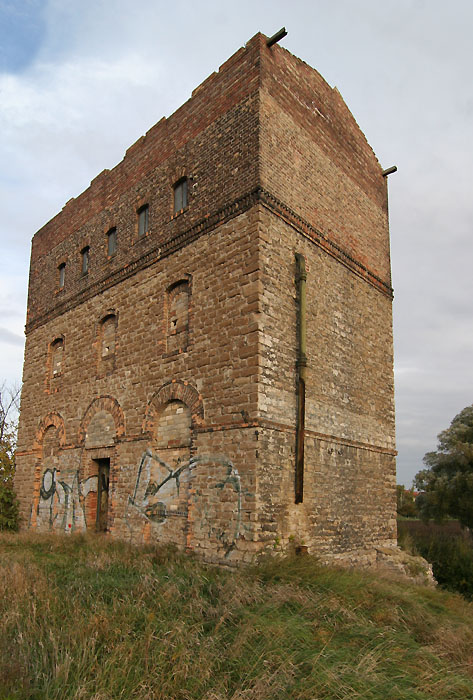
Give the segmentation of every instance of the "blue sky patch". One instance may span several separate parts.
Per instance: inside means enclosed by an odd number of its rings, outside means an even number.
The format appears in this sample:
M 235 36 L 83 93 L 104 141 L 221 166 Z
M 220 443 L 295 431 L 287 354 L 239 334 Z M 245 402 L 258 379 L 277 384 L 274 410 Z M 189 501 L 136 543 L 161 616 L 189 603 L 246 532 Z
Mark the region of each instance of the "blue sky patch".
M 39 51 L 45 35 L 45 16 L 46 0 L 0 0 L 0 72 L 19 73 L 31 64 Z

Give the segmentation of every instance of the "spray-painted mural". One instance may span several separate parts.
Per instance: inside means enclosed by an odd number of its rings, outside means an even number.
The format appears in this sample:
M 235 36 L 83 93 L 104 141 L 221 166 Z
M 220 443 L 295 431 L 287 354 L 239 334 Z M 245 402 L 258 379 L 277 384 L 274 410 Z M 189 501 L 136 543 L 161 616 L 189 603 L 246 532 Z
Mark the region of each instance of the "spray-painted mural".
M 142 429 L 147 441 L 135 464 L 123 463 L 120 444 L 126 433 L 123 411 L 114 397 L 102 396 L 91 401 L 80 424 L 77 450 L 71 450 L 66 441 L 63 417 L 56 413 L 47 415 L 39 427 L 37 439 L 37 475 L 30 520 L 30 525 L 39 529 L 69 532 L 86 530 L 111 531 L 118 536 L 128 536 L 132 542 L 149 541 L 175 544 L 183 548 L 206 550 L 219 557 L 230 557 L 249 522 L 243 516 L 243 500 L 251 496 L 243 492 L 239 473 L 228 456 L 216 454 L 192 455 L 196 426 L 202 426 L 203 416 L 202 398 L 189 383 L 172 380 L 161 387 L 149 400 Z M 130 448 L 124 444 L 126 454 Z
M 238 471 L 227 457 L 215 455 L 196 456 L 181 465 L 178 460 L 174 469 L 148 448 L 140 459 L 133 493 L 129 498 L 125 518 L 131 533 L 141 524 L 143 537 L 183 544 L 199 543 L 202 547 L 211 542 L 228 555 L 233 550 L 242 531 L 242 493 L 240 477 Z
M 97 492 L 97 476 L 93 476 L 81 481 L 79 477 L 79 472 L 72 473 L 69 477 L 58 478 L 59 472 L 56 468 L 45 468 L 40 481 L 39 497 L 35 506 L 33 502 L 30 518 L 30 526 L 34 521 L 37 528 L 42 530 L 46 529 L 69 532 L 76 530 L 86 530 L 85 500 L 89 492 Z
M 195 456 L 183 463 L 178 459 L 173 469 L 157 454 L 148 448 L 143 453 L 137 466 L 135 483 L 126 503 L 124 517 L 130 536 L 134 541 L 145 540 L 174 543 L 182 546 L 195 545 L 205 548 L 211 545 L 227 557 L 234 549 L 244 527 L 242 519 L 242 491 L 240 475 L 231 461 L 226 456 L 212 455 Z M 86 501 L 89 494 L 97 494 L 97 475 L 80 480 L 78 470 L 60 478 L 60 469 L 47 467 L 41 475 L 38 497 L 32 505 L 30 524 L 40 529 L 66 532 L 85 531 L 87 527 Z

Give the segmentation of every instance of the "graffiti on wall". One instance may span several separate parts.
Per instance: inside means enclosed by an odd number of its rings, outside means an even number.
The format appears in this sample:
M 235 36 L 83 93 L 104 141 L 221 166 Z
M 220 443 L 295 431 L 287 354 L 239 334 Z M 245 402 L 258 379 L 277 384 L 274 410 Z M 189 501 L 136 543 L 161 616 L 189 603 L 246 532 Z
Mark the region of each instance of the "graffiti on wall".
M 197 455 L 186 461 L 177 460 L 173 467 L 169 465 L 157 454 L 148 448 L 143 453 L 138 463 L 134 487 L 126 502 L 124 517 L 131 539 L 147 539 L 184 545 L 191 544 L 204 548 L 211 546 L 226 556 L 232 552 L 243 532 L 242 503 L 245 494 L 242 490 L 240 475 L 230 459 L 220 455 Z M 62 474 L 59 469 L 51 466 L 43 470 L 37 496 L 31 510 L 30 525 L 42 530 L 50 530 L 66 532 L 87 530 L 86 501 L 88 494 L 97 494 L 97 474 L 81 480 L 78 471 Z
M 34 514 L 37 528 L 62 531 L 86 530 L 85 500 L 89 492 L 97 492 L 97 476 L 92 476 L 80 481 L 78 471 L 74 472 L 67 476 L 59 479 L 59 471 L 55 468 L 45 468 L 41 478 L 37 503 L 32 505 L 30 520 L 31 525 Z
M 177 516 L 186 514 L 185 501 L 186 495 L 182 492 L 188 483 L 189 462 L 182 463 L 179 458 L 174 469 L 148 448 L 141 457 L 139 464 L 133 495 L 129 497 L 128 503 L 139 510 L 148 520 L 158 523 L 164 522 L 171 514 Z M 179 505 L 183 506 L 180 510 Z
M 144 531 L 146 524 L 155 533 L 157 540 L 161 539 L 166 526 L 171 530 L 169 541 L 188 541 L 189 537 L 204 544 L 212 541 L 228 556 L 235 546 L 242 533 L 242 495 L 241 480 L 238 471 L 227 457 L 218 455 L 198 455 L 182 463 L 178 459 L 174 468 L 170 466 L 158 455 L 148 448 L 140 458 L 133 495 L 129 497 L 125 517 L 131 532 L 136 529 L 137 520 L 141 517 Z
M 240 474 L 228 458 L 208 456 L 196 459 L 202 464 L 220 465 L 221 469 L 214 474 L 207 476 L 208 485 L 206 489 L 205 479 L 198 480 L 194 494 L 194 515 L 196 526 L 204 538 L 210 541 L 214 540 L 223 550 L 227 558 L 236 546 L 243 530 L 242 513 L 242 496 L 247 495 L 242 492 Z M 215 494 L 209 498 L 207 489 Z

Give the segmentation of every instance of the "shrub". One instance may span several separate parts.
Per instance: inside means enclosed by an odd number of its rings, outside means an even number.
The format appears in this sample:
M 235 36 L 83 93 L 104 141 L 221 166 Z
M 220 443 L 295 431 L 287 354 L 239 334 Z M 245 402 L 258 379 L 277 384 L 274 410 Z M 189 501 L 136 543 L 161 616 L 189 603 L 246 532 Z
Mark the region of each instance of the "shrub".
M 439 584 L 449 590 L 459 592 L 469 599 L 473 599 L 473 547 L 467 537 L 457 537 L 453 539 L 444 536 L 432 538 L 425 549 L 421 550 L 421 554 L 432 563 L 433 573 Z
M 4 483 L 0 483 L 0 531 L 18 531 L 18 501 L 12 485 L 10 481 Z
M 397 485 L 396 489 L 397 493 L 397 511 L 398 515 L 406 517 L 418 517 L 418 512 L 416 506 L 416 502 L 414 497 L 414 493 L 412 489 L 406 489 L 404 485 Z
M 398 522 L 398 542 L 401 547 L 419 554 L 429 561 L 432 565 L 433 573 L 439 585 L 451 591 L 459 592 L 469 599 L 473 599 L 473 539 L 468 530 L 462 530 L 457 521 L 449 521 L 442 525 L 434 523 L 410 522 Z

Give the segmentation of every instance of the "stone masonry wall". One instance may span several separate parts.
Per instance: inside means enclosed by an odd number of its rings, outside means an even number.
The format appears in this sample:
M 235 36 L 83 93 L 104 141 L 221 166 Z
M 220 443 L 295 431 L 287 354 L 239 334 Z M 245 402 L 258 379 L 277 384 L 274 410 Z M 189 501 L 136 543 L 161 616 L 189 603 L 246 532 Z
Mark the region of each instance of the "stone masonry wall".
M 260 253 L 262 287 L 260 409 L 261 432 L 258 446 L 261 463 L 258 494 L 267 527 L 265 539 L 288 543 L 295 538 L 318 553 L 334 554 L 395 541 L 395 462 L 391 301 L 386 295 L 356 275 L 270 212 L 261 216 Z M 297 331 L 296 252 L 305 255 L 307 274 L 307 355 L 304 496 L 303 504 L 295 505 L 295 451 Z
M 261 52 L 260 130 L 261 184 L 266 212 L 262 217 L 260 238 L 262 327 L 261 347 L 260 418 L 263 427 L 259 439 L 262 464 L 259 474 L 260 506 L 264 512 L 266 539 L 285 543 L 298 540 L 320 555 L 335 558 L 351 550 L 354 561 L 378 543 L 395 543 L 395 459 L 391 273 L 385 178 L 373 152 L 337 90 L 331 88 L 317 72 L 279 46 Z M 297 307 L 295 276 L 295 252 L 305 255 L 307 272 L 307 357 L 304 503 L 294 504 L 297 334 Z
M 62 530 L 92 527 L 98 459 L 110 459 L 109 530 L 118 536 L 145 539 L 152 537 L 200 549 L 209 558 L 228 555 L 242 557 L 253 541 L 255 489 L 255 438 L 251 423 L 257 413 L 257 322 L 254 296 L 258 264 L 257 213 L 255 209 L 210 232 L 176 253 L 28 333 L 27 342 L 17 478 L 23 524 L 36 523 L 41 512 L 41 526 Z M 184 277 L 190 280 L 188 342 L 186 352 L 167 352 L 166 301 L 169 287 Z M 102 347 L 96 325 L 113 310 L 117 318 L 114 371 L 105 375 L 97 369 Z M 62 371 L 53 393 L 48 388 L 48 356 L 50 344 L 59 336 L 65 339 Z M 57 422 L 63 440 L 45 477 L 43 426 Z M 46 477 L 49 495 L 44 499 L 43 481 Z M 58 487 L 51 490 L 53 476 Z M 196 465 L 188 468 L 191 457 Z
M 329 86 L 316 70 L 278 46 L 262 52 L 262 88 L 260 94 L 261 122 L 260 146 L 261 152 L 261 185 L 305 222 L 312 226 L 325 238 L 328 250 L 351 264 L 356 260 L 358 272 L 363 274 L 363 266 L 382 281 L 389 292 L 391 283 L 387 207 L 386 179 L 382 177 L 382 170 L 373 152 L 337 90 Z
M 195 90 L 191 99 L 129 148 L 122 163 L 94 179 L 89 188 L 35 235 L 32 247 L 24 376 L 16 476 L 23 526 L 65 532 L 105 527 L 112 535 L 134 541 L 170 542 L 197 552 L 209 561 L 249 561 L 262 549 L 303 545 L 325 559 L 350 556 L 352 561 L 371 561 L 376 546 L 393 544 L 395 533 L 395 468 L 391 286 L 386 188 L 380 165 L 337 91 L 329 87 L 318 73 L 277 45 L 269 49 L 259 33 Z M 294 504 L 298 334 L 295 253 L 305 256 L 307 272 L 307 361 L 304 502 Z M 175 212 L 173 186 L 187 177 L 188 201 Z M 140 234 L 140 214 L 147 205 L 148 229 Z M 116 232 L 116 251 L 108 251 L 109 231 Z M 88 270 L 84 273 L 82 252 L 88 247 Z M 64 285 L 58 270 L 65 263 Z

